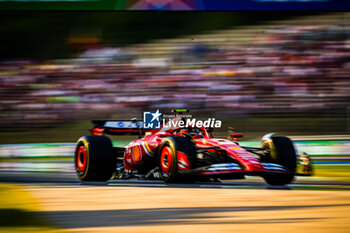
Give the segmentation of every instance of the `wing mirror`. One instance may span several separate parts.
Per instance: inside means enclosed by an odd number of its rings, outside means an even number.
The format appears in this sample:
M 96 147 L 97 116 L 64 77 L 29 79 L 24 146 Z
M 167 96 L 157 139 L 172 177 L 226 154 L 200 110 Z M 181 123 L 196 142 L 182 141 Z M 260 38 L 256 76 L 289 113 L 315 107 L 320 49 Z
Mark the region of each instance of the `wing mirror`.
M 242 138 L 243 136 L 243 134 L 239 133 L 233 133 L 229 136 L 232 136 L 230 137 L 234 139 L 234 141 L 238 141 L 238 138 Z

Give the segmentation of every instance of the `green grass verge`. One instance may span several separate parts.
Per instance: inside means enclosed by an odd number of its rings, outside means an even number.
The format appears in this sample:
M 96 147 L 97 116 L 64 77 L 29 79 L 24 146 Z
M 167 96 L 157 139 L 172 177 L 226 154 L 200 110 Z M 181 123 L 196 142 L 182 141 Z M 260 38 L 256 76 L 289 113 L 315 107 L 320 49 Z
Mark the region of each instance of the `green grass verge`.
M 314 171 L 314 173 L 312 177 L 320 177 L 325 178 L 330 180 L 349 181 L 350 181 L 350 164 L 337 164 L 333 165 L 325 164 L 315 164 L 313 165 Z M 60 162 L 64 161 L 67 162 L 72 162 L 73 164 L 74 158 L 72 157 L 60 157 L 50 158 L 40 157 L 38 158 L 20 158 L 4 159 L 0 159 L 0 162 L 23 162 L 21 161 L 30 162 L 38 162 L 49 161 L 56 162 L 54 161 Z M 299 164 L 296 171 L 301 174 L 301 167 Z
M 72 162 L 74 161 L 74 157 L 33 157 L 31 158 L 0 158 L 0 162 L 34 162 L 39 161 L 37 162 L 44 161 L 72 161 Z
M 222 128 L 214 130 L 214 136 L 221 137 L 226 137 L 228 127 L 234 127 L 234 130 L 245 134 L 243 140 L 260 139 L 265 133 L 274 132 L 284 135 L 302 135 L 323 134 L 327 135 L 330 131 L 333 134 L 342 133 L 346 133 L 346 128 L 347 120 L 344 118 L 238 118 L 224 119 L 216 118 L 222 120 Z M 53 142 L 76 142 L 79 137 L 90 134 L 89 129 L 93 126 L 89 120 L 83 120 L 76 122 L 58 125 L 57 127 L 40 129 L 35 129 L 23 131 L 4 131 L 0 132 L 0 144 L 34 143 Z M 128 140 L 130 141 L 137 138 L 137 136 L 120 136 L 116 137 L 112 137 L 113 141 L 124 140 Z M 197 119 L 204 119 L 211 116 L 201 116 Z
M 314 176 L 321 177 L 328 177 L 333 179 L 338 180 L 350 181 L 350 164 L 346 165 L 340 165 L 342 164 L 336 165 L 325 165 L 318 164 L 314 165 Z

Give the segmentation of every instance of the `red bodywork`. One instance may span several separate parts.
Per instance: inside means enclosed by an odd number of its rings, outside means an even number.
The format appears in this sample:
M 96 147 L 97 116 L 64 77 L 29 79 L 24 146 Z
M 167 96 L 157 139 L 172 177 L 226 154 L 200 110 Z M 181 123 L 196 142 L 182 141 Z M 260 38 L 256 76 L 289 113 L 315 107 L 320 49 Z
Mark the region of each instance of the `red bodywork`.
M 211 139 L 206 129 L 203 127 L 199 129 L 204 133 L 200 136 L 196 135 L 193 138 L 198 149 L 212 147 L 218 147 L 225 150 L 227 155 L 238 161 L 242 168 L 233 170 L 231 169 L 223 170 L 203 171 L 196 174 L 200 175 L 210 175 L 243 172 L 241 171 L 252 173 L 256 172 L 258 173 L 267 171 L 258 159 L 248 151 L 244 149 L 236 142 L 224 139 L 212 138 Z M 176 128 L 171 130 L 154 130 L 144 137 L 133 141 L 129 144 L 126 147 L 124 155 L 124 168 L 128 171 L 136 171 L 153 162 L 155 157 L 157 155 L 159 146 L 163 144 L 164 140 L 168 137 L 176 135 L 181 135 L 181 133 L 176 133 Z M 187 170 L 191 169 L 190 164 L 188 164 L 187 157 L 181 152 L 177 152 L 178 170 Z M 181 166 L 178 164 L 187 164 L 187 166 Z
M 176 164 L 178 172 L 189 175 L 227 176 L 258 175 L 263 175 L 267 173 L 286 173 L 290 172 L 281 165 L 273 163 L 264 163 L 259 160 L 259 155 L 255 157 L 254 148 L 241 147 L 236 139 L 244 136 L 240 134 L 231 134 L 234 141 L 211 137 L 205 127 L 177 127 L 171 124 L 163 126 L 159 129 L 150 130 L 142 128 L 142 122 L 93 121 L 95 127 L 91 131 L 93 135 L 102 135 L 106 134 L 119 135 L 131 134 L 140 136 L 146 134 L 142 138 L 134 140 L 124 148 L 115 149 L 123 151 L 123 167 L 126 173 L 131 174 L 145 174 L 158 166 L 166 174 L 169 170 L 168 164 L 173 164 L 173 153 L 176 153 Z M 195 144 L 196 149 L 195 154 L 196 158 L 193 161 L 193 155 L 186 155 L 181 149 L 174 151 L 162 146 L 167 144 L 164 142 L 175 136 L 189 137 Z M 215 155 L 213 160 L 207 160 L 208 153 Z M 170 121 L 175 122 L 179 119 L 175 118 Z

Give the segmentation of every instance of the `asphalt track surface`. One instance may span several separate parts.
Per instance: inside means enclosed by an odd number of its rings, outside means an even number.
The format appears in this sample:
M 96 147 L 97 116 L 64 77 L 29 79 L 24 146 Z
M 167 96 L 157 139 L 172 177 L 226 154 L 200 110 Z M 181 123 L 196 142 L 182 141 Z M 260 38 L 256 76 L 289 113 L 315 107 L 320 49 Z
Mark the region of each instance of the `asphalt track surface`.
M 248 177 L 247 179 L 239 180 L 226 180 L 219 182 L 200 182 L 188 184 L 167 184 L 161 181 L 155 180 L 140 180 L 136 179 L 118 180 L 111 180 L 107 182 L 82 182 L 72 173 L 30 173 L 8 172 L 0 172 L 0 182 L 5 182 L 25 184 L 42 185 L 73 186 L 78 186 L 78 187 L 86 185 L 91 186 L 113 186 L 136 187 L 153 187 L 176 188 L 218 188 L 263 189 L 286 189 L 290 190 L 297 189 L 303 189 L 324 190 L 330 190 L 334 189 L 341 190 L 350 190 L 350 181 L 325 180 L 315 179 L 308 177 L 305 178 L 298 176 L 293 183 L 285 186 L 271 186 L 265 183 L 263 179 L 259 177 Z
M 23 173 L 13 173 L 0 172 L 0 182 L 20 184 L 38 200 L 40 204 L 41 213 L 48 217 L 54 225 L 66 232 L 192 232 L 241 232 L 245 231 L 258 232 L 349 232 L 350 226 L 350 218 L 348 214 L 350 210 L 350 182 L 344 181 L 331 181 L 313 180 L 301 178 L 294 183 L 286 186 L 270 186 L 264 183 L 261 178 L 249 178 L 245 180 L 233 180 L 221 182 L 186 184 L 166 184 L 161 181 L 123 180 L 112 180 L 108 182 L 92 182 L 82 183 L 71 173 L 47 173 L 43 174 Z

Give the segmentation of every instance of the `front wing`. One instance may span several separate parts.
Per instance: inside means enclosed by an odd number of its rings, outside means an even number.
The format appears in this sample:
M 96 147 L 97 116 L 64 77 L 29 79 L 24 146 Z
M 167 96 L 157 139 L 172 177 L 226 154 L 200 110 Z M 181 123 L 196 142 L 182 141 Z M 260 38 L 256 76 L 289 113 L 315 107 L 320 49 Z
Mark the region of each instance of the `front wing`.
M 261 163 L 264 169 L 260 171 L 249 170 L 241 167 L 238 163 L 219 163 L 218 164 L 214 164 L 207 166 L 185 171 L 183 170 L 179 172 L 185 175 L 203 176 L 218 177 L 224 177 L 233 178 L 242 176 L 247 175 L 253 175 L 260 176 L 272 174 L 280 174 L 282 173 L 287 174 L 291 173 L 281 165 L 273 163 Z

